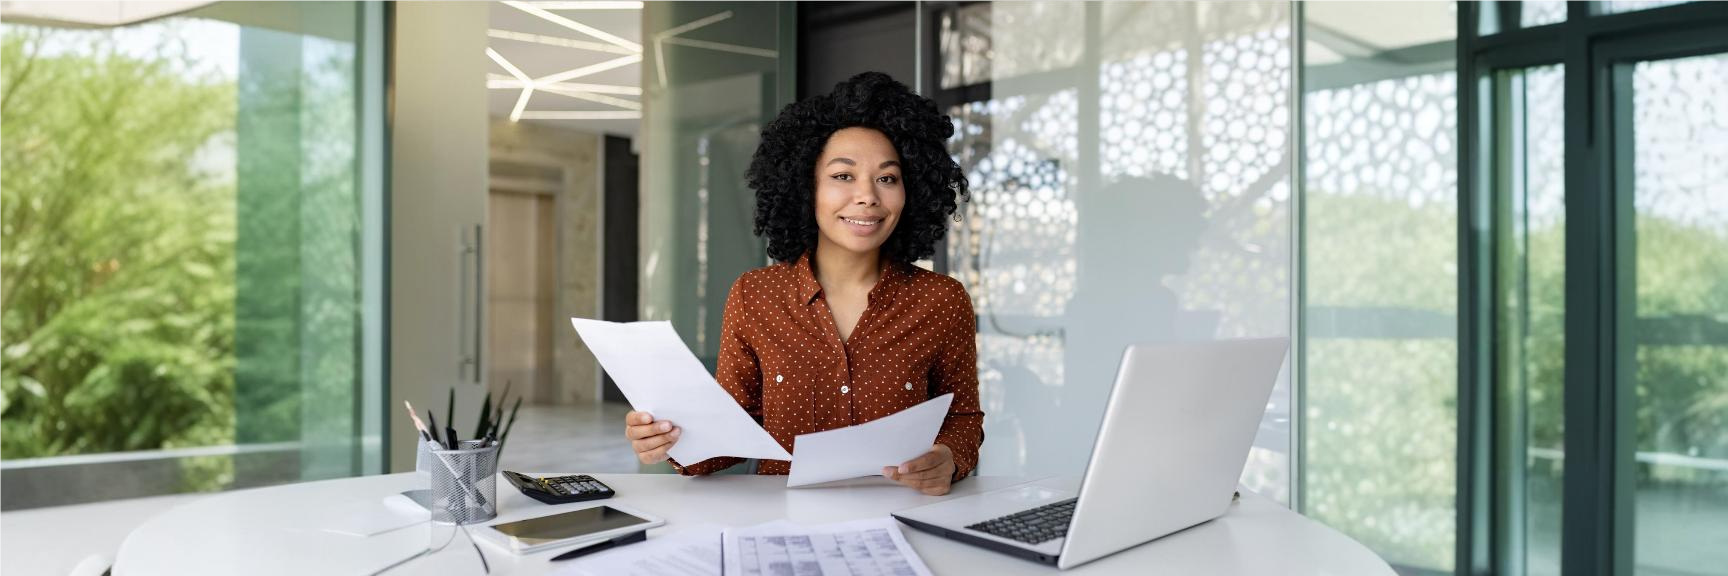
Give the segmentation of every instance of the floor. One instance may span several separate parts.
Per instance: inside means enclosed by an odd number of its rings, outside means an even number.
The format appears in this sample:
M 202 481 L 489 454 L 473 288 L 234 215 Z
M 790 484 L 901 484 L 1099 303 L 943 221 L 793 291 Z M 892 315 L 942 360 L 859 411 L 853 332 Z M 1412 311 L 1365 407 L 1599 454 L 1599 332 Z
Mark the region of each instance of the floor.
M 625 415 L 629 410 L 629 405 L 620 403 L 606 403 L 598 406 L 524 406 L 501 456 L 501 468 L 525 473 L 548 472 L 593 473 L 634 473 L 638 471 L 638 462 L 623 433 Z

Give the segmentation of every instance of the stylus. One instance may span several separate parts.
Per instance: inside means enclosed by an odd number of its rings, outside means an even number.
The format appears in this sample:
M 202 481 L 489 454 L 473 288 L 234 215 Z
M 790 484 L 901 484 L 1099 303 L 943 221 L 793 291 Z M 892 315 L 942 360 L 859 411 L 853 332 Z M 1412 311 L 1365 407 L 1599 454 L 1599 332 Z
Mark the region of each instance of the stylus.
M 619 537 L 603 542 L 568 551 L 552 558 L 551 561 L 563 561 L 578 558 L 590 554 L 645 540 L 645 532 L 638 532 L 628 535 Z

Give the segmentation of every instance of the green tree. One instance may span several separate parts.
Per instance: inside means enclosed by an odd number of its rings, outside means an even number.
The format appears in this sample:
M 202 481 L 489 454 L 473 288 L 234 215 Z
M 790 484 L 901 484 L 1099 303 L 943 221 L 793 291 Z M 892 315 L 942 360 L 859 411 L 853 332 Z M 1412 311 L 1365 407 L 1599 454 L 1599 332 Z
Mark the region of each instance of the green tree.
M 231 443 L 233 439 L 234 292 L 235 196 L 231 170 L 216 168 L 233 149 L 235 87 L 232 79 L 199 76 L 187 51 L 169 37 L 153 59 L 127 55 L 107 41 L 72 47 L 46 30 L 9 25 L 5 28 L 0 93 L 0 231 L 6 243 L 0 254 L 0 406 L 0 453 L 6 459 Z

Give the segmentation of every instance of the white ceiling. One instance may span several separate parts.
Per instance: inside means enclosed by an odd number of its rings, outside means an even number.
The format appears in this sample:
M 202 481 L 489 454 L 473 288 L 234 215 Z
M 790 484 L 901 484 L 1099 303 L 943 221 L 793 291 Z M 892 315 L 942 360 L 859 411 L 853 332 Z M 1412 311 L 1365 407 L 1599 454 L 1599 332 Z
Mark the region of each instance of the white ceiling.
M 40 21 L 46 23 L 63 25 L 107 27 L 125 25 L 186 11 L 213 3 L 206 0 L 135 0 L 127 1 L 110 0 L 76 2 L 54 1 L 0 1 L 0 11 L 10 20 L 19 19 Z
M 497 56 L 537 83 L 521 110 L 520 121 L 633 137 L 638 132 L 639 118 L 601 119 L 553 119 L 546 116 L 560 113 L 626 115 L 640 110 L 641 61 L 617 65 L 618 58 L 641 57 L 642 28 L 640 2 L 534 2 L 496 2 L 491 5 L 488 45 Z M 1306 5 L 1308 22 L 1328 28 L 1344 44 L 1307 42 L 1307 64 L 1326 64 L 1398 48 L 1452 39 L 1455 33 L 1455 7 L 1453 2 L 1409 2 L 1391 3 L 1321 2 Z M 496 117 L 511 117 L 524 92 L 503 63 L 490 63 L 489 111 Z M 587 73 L 583 68 L 608 66 L 610 62 L 617 67 Z M 564 81 L 539 87 L 549 79 Z
M 640 123 L 638 117 L 610 119 L 550 119 L 545 117 L 563 114 L 628 116 L 640 109 L 641 62 L 621 63 L 620 59 L 641 58 L 641 9 L 625 2 L 498 2 L 491 4 L 488 46 L 496 55 L 488 67 L 489 111 L 494 117 L 512 117 L 524 91 L 514 75 L 498 58 L 535 82 L 536 89 L 531 91 L 520 115 L 520 121 L 595 132 L 634 136 Z
M 1305 45 L 1307 65 L 1338 63 L 1348 57 L 1366 57 L 1380 52 L 1456 39 L 1456 2 L 1424 1 L 1419 2 L 1312 2 L 1303 4 L 1305 21 L 1310 25 L 1324 27 L 1350 45 L 1340 46 L 1310 40 Z

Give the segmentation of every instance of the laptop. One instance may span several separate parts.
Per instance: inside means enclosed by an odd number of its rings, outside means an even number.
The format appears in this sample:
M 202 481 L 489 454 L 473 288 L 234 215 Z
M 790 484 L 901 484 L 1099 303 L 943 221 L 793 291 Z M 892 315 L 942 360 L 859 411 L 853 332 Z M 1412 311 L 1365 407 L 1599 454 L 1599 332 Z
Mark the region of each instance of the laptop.
M 893 517 L 916 529 L 1066 570 L 1219 517 L 1227 511 L 1288 348 L 1288 338 L 1129 346 L 1125 352 L 1083 477 L 1052 478 L 895 512 Z

